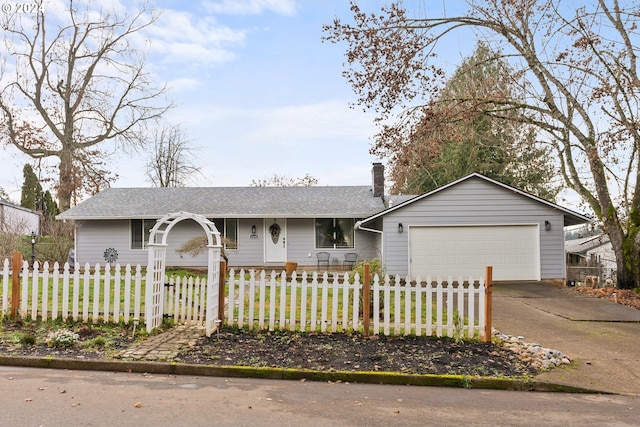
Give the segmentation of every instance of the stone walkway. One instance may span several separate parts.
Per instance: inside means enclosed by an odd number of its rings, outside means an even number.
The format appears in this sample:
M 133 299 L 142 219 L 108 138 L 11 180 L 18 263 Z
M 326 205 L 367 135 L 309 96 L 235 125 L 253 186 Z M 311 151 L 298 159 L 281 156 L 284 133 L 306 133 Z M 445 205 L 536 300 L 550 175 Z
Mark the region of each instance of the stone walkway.
M 203 326 L 185 325 L 178 325 L 166 331 L 150 337 L 131 346 L 120 353 L 117 357 L 121 359 L 134 360 L 142 360 L 155 361 L 159 360 L 166 361 L 174 359 L 182 349 L 195 346 L 198 339 L 204 336 L 205 329 Z

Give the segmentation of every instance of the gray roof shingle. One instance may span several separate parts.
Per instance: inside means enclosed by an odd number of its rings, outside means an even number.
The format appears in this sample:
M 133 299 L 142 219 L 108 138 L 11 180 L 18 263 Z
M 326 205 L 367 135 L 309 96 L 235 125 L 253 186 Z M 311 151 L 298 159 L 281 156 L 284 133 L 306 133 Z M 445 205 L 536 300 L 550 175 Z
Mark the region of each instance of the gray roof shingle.
M 58 219 L 75 219 L 80 220 L 130 218 L 159 218 L 168 213 L 183 211 L 203 215 L 210 218 L 221 217 L 286 217 L 290 218 L 319 217 L 349 217 L 358 218 L 367 217 L 385 209 L 383 201 L 380 197 L 374 197 L 370 186 L 316 186 L 314 187 L 196 187 L 174 188 L 109 188 L 86 200 L 57 216 Z

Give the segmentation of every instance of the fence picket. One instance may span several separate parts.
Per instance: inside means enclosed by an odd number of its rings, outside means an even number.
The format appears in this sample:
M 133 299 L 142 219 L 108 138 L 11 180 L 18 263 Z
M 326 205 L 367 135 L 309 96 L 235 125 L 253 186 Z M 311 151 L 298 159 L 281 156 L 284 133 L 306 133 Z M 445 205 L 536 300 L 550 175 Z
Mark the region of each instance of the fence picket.
M 123 319 L 125 324 L 129 323 L 130 312 L 131 294 L 131 267 L 128 263 L 125 268 L 124 285 L 124 296 Z
M 2 313 L 3 318 L 7 314 L 8 310 L 8 305 L 9 283 L 9 259 L 6 257 L 3 263 L 2 276 L 3 280 L 2 281 Z
M 416 336 L 421 336 L 422 334 L 422 284 L 420 276 L 417 275 L 415 285 L 415 332 Z
M 227 324 L 232 325 L 234 321 L 235 303 L 235 286 L 232 285 L 232 279 L 234 276 L 234 271 L 232 268 L 230 271 L 230 278 L 228 287 L 227 310 L 228 308 Z
M 94 324 L 98 323 L 100 315 L 100 303 L 101 283 L 100 264 L 96 262 L 93 278 L 93 290 L 94 288 L 93 295 L 94 298 L 93 303 L 93 309 L 92 320 Z
M 318 296 L 317 294 L 318 290 L 318 276 L 317 272 L 313 272 L 312 281 L 312 292 L 311 309 L 310 330 L 313 332 L 317 330 L 317 318 Z
M 136 319 L 140 319 L 141 303 L 141 285 L 142 275 L 141 264 L 136 264 L 135 278 L 134 307 L 134 322 Z
M 42 302 L 40 306 L 41 308 L 41 318 L 46 320 L 48 316 L 49 296 L 49 264 L 46 260 L 43 265 L 42 276 Z M 36 311 L 37 313 L 37 306 Z
M 446 293 L 447 325 L 446 323 L 447 329 L 447 336 L 452 338 L 454 327 L 454 314 L 453 310 L 454 306 L 453 295 L 453 280 L 450 275 L 447 280 Z
M 115 266 L 114 277 L 114 294 L 113 303 L 113 321 L 117 323 L 120 321 L 121 289 L 121 271 L 120 264 L 117 263 Z
M 251 269 L 250 274 L 250 287 L 249 292 L 250 290 L 249 301 L 249 327 L 252 331 L 254 329 L 255 297 L 255 271 Z
M 437 336 L 442 336 L 443 326 L 443 291 L 442 280 L 439 276 L 437 279 L 436 292 L 436 332 Z
M 474 323 L 475 315 L 475 298 L 476 292 L 475 290 L 473 278 L 469 276 L 468 283 L 469 283 L 468 288 L 468 310 L 467 308 L 468 316 L 468 337 L 473 338 L 475 334 L 475 321 Z
M 409 277 L 406 277 L 405 280 L 404 290 L 405 308 L 405 324 L 404 335 L 411 335 L 411 330 L 412 322 L 411 324 L 412 316 L 412 312 L 411 308 L 413 300 L 412 301 L 411 283 Z
M 280 275 L 280 286 L 278 287 L 280 292 L 279 297 L 280 302 L 279 313 L 279 326 L 280 330 L 285 329 L 286 315 L 286 304 L 287 284 L 287 280 L 286 273 L 284 270 Z
M 104 268 L 103 285 L 104 294 L 103 301 L 103 311 L 102 315 L 103 317 L 103 321 L 108 322 L 111 308 L 110 294 L 111 292 L 111 267 L 109 263 L 107 263 Z
M 320 320 L 321 332 L 326 332 L 328 317 L 328 273 L 324 272 L 322 279 L 321 311 L 321 318 Z
M 306 270 L 302 274 L 301 282 L 302 282 L 301 290 L 300 307 L 300 330 L 306 333 L 307 327 L 306 328 L 307 319 L 307 305 L 308 281 L 307 283 L 308 276 Z
M 374 334 L 379 334 L 380 332 L 380 285 L 376 274 L 373 281 L 373 313 L 372 311 L 373 318 Z M 365 300 L 364 295 L 363 296 L 363 305 Z M 363 306 L 363 314 L 364 312 L 364 304 Z M 384 299 L 383 302 L 384 305 Z
M 400 335 L 400 327 L 402 311 L 401 300 L 401 292 L 400 281 L 398 277 L 394 279 L 388 276 L 386 276 L 390 279 L 394 280 L 394 335 Z
M 352 326 L 353 330 L 357 331 L 359 327 L 360 299 L 360 277 L 358 273 L 354 274 L 353 287 L 353 297 L 352 320 L 353 318 Z
M 338 318 L 338 312 L 339 290 L 338 276 L 337 274 L 333 276 L 332 297 L 331 323 L 331 332 L 337 332 Z
M 342 331 L 344 332 L 348 330 L 349 306 L 349 301 L 350 291 L 351 287 L 349 281 L 349 274 L 345 273 L 343 277 L 342 296 Z
M 259 317 L 258 321 L 259 329 L 262 330 L 264 329 L 265 319 L 266 285 L 266 274 L 264 270 L 263 270 L 260 276 L 259 297 Z
M 297 321 L 297 273 L 293 270 L 291 277 L 290 288 L 291 286 L 290 305 L 290 310 L 289 331 L 296 331 Z
M 55 262 L 53 267 L 52 278 L 52 304 L 51 315 L 52 319 L 57 319 L 58 317 L 59 290 L 59 266 L 58 262 Z
M 38 261 L 34 261 L 32 268 L 32 280 L 31 317 L 33 320 L 37 320 L 38 308 L 39 284 L 39 265 Z
M 79 293 L 80 285 L 80 273 L 78 269 L 74 269 L 73 276 L 73 320 L 76 321 L 78 320 L 79 307 L 79 303 L 80 291 Z

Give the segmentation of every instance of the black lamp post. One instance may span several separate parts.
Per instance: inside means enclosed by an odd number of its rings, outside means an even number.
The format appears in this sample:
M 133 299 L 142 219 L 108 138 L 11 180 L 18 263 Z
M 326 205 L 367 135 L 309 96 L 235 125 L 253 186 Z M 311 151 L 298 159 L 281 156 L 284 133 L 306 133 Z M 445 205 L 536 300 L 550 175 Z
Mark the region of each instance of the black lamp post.
M 32 268 L 33 268 L 35 260 L 35 239 L 36 235 L 34 231 L 32 231 L 31 234 L 31 264 Z

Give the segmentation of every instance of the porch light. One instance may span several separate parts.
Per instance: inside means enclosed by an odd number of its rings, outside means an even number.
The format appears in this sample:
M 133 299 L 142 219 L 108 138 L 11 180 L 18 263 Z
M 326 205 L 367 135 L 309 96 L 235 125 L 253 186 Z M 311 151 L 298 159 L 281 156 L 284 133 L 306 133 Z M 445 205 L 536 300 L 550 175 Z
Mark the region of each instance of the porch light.
M 545 229 L 546 231 L 550 231 L 551 229 L 551 225 L 550 221 L 546 220 L 545 221 Z
M 254 225 L 252 225 L 251 230 L 251 234 L 256 234 L 256 226 Z
M 402 223 L 398 223 L 398 233 L 403 233 L 403 225 Z

